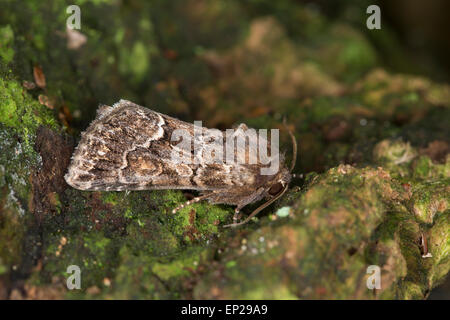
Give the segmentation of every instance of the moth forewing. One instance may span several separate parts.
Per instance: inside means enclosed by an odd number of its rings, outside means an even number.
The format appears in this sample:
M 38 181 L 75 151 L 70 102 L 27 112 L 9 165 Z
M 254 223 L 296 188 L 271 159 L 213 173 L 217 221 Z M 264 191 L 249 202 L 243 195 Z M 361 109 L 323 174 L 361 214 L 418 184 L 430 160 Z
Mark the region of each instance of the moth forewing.
M 66 182 L 74 188 L 85 190 L 119 191 L 127 190 L 178 189 L 199 190 L 203 194 L 186 204 L 202 200 L 207 200 L 212 203 L 221 203 L 236 205 L 234 222 L 240 209 L 250 203 L 266 198 L 270 201 L 285 191 L 291 178 L 290 172 L 284 164 L 284 158 L 278 156 L 278 149 L 274 152 L 272 146 L 278 146 L 278 136 L 270 139 L 242 123 L 236 130 L 222 132 L 216 129 L 207 129 L 198 124 L 194 125 L 151 110 L 125 100 L 121 100 L 112 106 L 100 106 L 95 119 L 81 136 L 81 140 L 75 150 L 65 178 Z M 271 151 L 270 156 L 266 154 L 268 147 Z

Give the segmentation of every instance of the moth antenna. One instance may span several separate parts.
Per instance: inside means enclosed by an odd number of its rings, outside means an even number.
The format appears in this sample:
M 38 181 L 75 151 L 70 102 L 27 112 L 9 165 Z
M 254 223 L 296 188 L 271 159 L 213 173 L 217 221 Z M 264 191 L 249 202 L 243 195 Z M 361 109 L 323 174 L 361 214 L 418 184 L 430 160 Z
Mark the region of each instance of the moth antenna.
M 204 199 L 209 197 L 211 194 L 210 192 L 209 194 L 201 195 L 203 196 L 196 197 L 188 201 L 187 201 L 173 209 L 172 212 L 172 214 L 174 214 L 186 206 L 188 206 L 192 204 L 196 203 Z
M 286 185 L 284 189 L 275 197 L 266 202 L 256 209 L 244 220 L 242 222 L 225 225 L 222 227 L 236 227 L 247 223 L 248 222 L 261 211 L 270 205 L 278 199 L 285 193 L 288 188 L 288 185 Z
M 288 132 L 291 138 L 292 142 L 292 146 L 293 152 L 291 165 L 289 171 L 292 172 L 295 167 L 296 163 L 297 155 L 297 143 L 296 138 L 292 131 L 287 125 L 286 120 L 286 118 L 283 119 L 283 124 Z

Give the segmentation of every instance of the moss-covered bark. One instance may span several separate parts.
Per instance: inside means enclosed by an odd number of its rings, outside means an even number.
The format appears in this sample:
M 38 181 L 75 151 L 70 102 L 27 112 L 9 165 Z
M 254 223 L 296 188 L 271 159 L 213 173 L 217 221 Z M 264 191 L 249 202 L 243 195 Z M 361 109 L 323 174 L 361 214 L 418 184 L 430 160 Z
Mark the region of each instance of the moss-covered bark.
M 344 22 L 332 23 L 314 9 L 286 1 L 259 1 L 243 5 L 237 1 L 154 1 L 150 3 L 97 1 L 82 3 L 82 33 L 88 41 L 76 48 L 67 44 L 74 35 L 65 31 L 66 3 L 30 1 L 19 5 L 16 1 L 4 1 L 0 19 L 0 298 L 118 298 L 177 299 L 191 298 L 342 299 L 423 299 L 444 279 L 450 269 L 449 200 L 450 159 L 449 155 L 450 87 L 418 76 L 390 74 L 380 67 L 378 54 L 363 33 Z M 233 208 L 199 203 L 188 207 L 173 215 L 170 211 L 190 195 L 177 191 L 113 192 L 82 192 L 68 187 L 62 179 L 79 134 L 93 118 L 98 103 L 114 103 L 122 97 L 188 121 L 201 118 L 208 127 L 226 128 L 240 122 L 259 128 L 280 128 L 285 115 L 299 142 L 300 151 L 296 171 L 305 177 L 294 182 L 288 193 L 249 224 L 237 229 L 225 229 L 221 226 L 231 221 Z M 82 289 L 70 291 L 66 289 L 67 266 L 78 265 L 82 271 Z M 366 286 L 368 265 L 381 267 L 381 290 L 369 290 Z M 282 137 L 282 147 L 289 151 L 289 137 Z M 424 258 L 423 238 L 427 241 L 429 257 Z M 297 23 L 303 25 L 300 30 L 292 27 Z

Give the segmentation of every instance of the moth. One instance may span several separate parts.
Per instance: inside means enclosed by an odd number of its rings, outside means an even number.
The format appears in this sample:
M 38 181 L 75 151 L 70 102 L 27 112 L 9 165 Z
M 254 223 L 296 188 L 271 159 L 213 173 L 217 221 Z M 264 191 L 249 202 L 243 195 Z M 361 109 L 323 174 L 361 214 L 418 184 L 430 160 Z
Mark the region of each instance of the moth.
M 250 129 L 244 124 L 239 125 L 232 133 L 197 126 L 154 111 L 125 100 L 121 100 L 112 106 L 103 105 L 98 108 L 96 118 L 81 135 L 81 139 L 73 154 L 65 179 L 68 184 L 76 189 L 94 191 L 152 190 L 159 189 L 182 189 L 199 191 L 200 195 L 173 209 L 173 213 L 186 206 L 202 200 L 215 204 L 236 205 L 232 223 L 224 227 L 233 227 L 247 223 L 250 219 L 285 193 L 291 180 L 296 157 L 297 148 L 294 135 L 290 132 L 293 145 L 293 160 L 289 169 L 285 164 L 283 153 L 278 158 L 279 164 L 276 171 L 269 174 L 262 174 L 262 169 L 270 167 L 271 163 L 264 162 L 257 157 L 262 151 L 253 152 L 249 149 L 238 153 L 235 148 L 227 149 L 228 144 L 220 144 L 217 137 L 229 142 L 233 139 L 246 138 Z M 240 210 L 247 205 L 263 199 L 268 200 L 242 221 L 237 223 Z M 242 161 L 207 161 L 206 152 L 216 156 L 221 151 L 233 160 L 239 159 Z M 193 161 L 175 161 L 175 154 L 183 154 Z M 263 136 L 259 136 L 257 141 L 270 147 L 272 142 Z M 184 132 L 188 136 L 181 139 L 174 139 L 178 132 Z M 179 147 L 183 140 L 188 149 Z M 211 130 L 215 130 L 215 136 L 211 135 Z

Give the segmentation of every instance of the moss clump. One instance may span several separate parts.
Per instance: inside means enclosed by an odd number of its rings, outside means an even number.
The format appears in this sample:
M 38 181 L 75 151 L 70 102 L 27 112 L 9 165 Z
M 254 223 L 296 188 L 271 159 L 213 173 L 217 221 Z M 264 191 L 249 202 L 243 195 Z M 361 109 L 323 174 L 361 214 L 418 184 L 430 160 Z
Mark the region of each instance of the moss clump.
M 9 80 L 0 78 L 0 95 L 2 98 L 0 108 L 0 123 L 11 128 L 20 135 L 27 149 L 31 149 L 32 147 L 31 141 L 36 133 L 36 129 L 41 125 L 55 128 L 55 120 L 49 111 L 45 106 L 41 105 L 27 94 L 25 88 L 15 80 Z
M 413 175 L 416 179 L 425 180 L 433 180 L 437 178 L 444 179 L 450 178 L 450 157 L 446 157 L 445 163 L 434 163 L 429 157 L 425 156 L 420 156 L 415 162 L 413 166 Z
M 411 189 L 412 195 L 409 201 L 409 205 L 413 213 L 416 215 L 417 219 L 423 223 L 432 224 L 435 216 L 445 212 L 449 207 L 449 200 L 448 196 L 449 188 L 448 183 L 444 181 L 440 181 L 426 182 L 413 184 Z
M 275 219 L 275 223 L 263 218 L 262 227 L 249 234 L 237 232 L 233 234 L 234 240 L 220 256 L 221 263 L 212 270 L 203 277 L 195 292 L 197 298 L 271 298 L 290 297 L 311 299 L 330 298 L 382 299 L 401 298 L 419 298 L 438 283 L 428 280 L 435 279 L 436 262 L 422 257 L 418 240 L 422 233 L 434 233 L 433 228 L 441 229 L 443 211 L 437 215 L 441 218 L 433 220 L 440 226 L 425 226 L 416 218 L 409 205 L 410 194 L 386 170 L 366 168 L 360 169 L 349 166 L 339 166 L 311 180 L 305 192 L 301 192 L 287 200 L 295 213 L 288 219 Z M 375 293 L 366 287 L 367 267 L 374 264 L 381 268 L 382 288 Z M 448 242 L 447 234 L 441 234 L 438 240 L 427 240 L 435 243 Z M 444 261 L 439 270 L 448 268 L 448 263 Z M 216 289 L 210 291 L 211 285 Z M 440 254 L 446 250 L 444 246 Z M 414 291 L 419 286 L 420 291 Z
M 43 272 L 41 276 L 41 281 L 47 282 L 53 277 L 60 278 L 62 283 L 68 276 L 66 269 L 71 265 L 78 265 L 82 271 L 82 287 L 84 290 L 103 281 L 109 274 L 106 267 L 116 265 L 117 255 L 117 248 L 115 248 L 114 242 L 99 232 L 91 232 L 77 236 L 67 236 L 62 233 L 56 234 L 47 241 L 45 254 L 46 260 Z
M 435 286 L 443 282 L 450 269 L 450 233 L 450 213 L 448 208 L 447 210 L 439 214 L 434 220 L 434 225 L 431 229 L 429 236 L 431 243 L 429 250 L 436 261 L 431 266 L 431 270 L 428 274 L 427 282 L 434 286 Z
M 4 61 L 3 62 L 7 64 L 11 62 L 13 60 L 14 56 L 14 50 L 13 46 L 14 40 L 14 34 L 12 29 L 10 25 L 6 25 L 8 26 L 0 27 L 0 59 Z
M 0 239 L 3 239 L 0 243 L 0 276 L 8 276 L 11 271 L 17 269 L 22 261 L 21 251 L 22 247 L 22 242 L 25 235 L 25 228 L 23 228 L 22 224 L 24 220 L 18 213 L 17 207 L 9 207 L 13 204 L 9 204 L 4 202 L 0 206 Z M 3 192 L 8 192 L 8 188 L 2 188 L 2 198 L 5 199 L 13 195 L 4 195 Z M 9 200 L 13 202 L 13 199 Z

